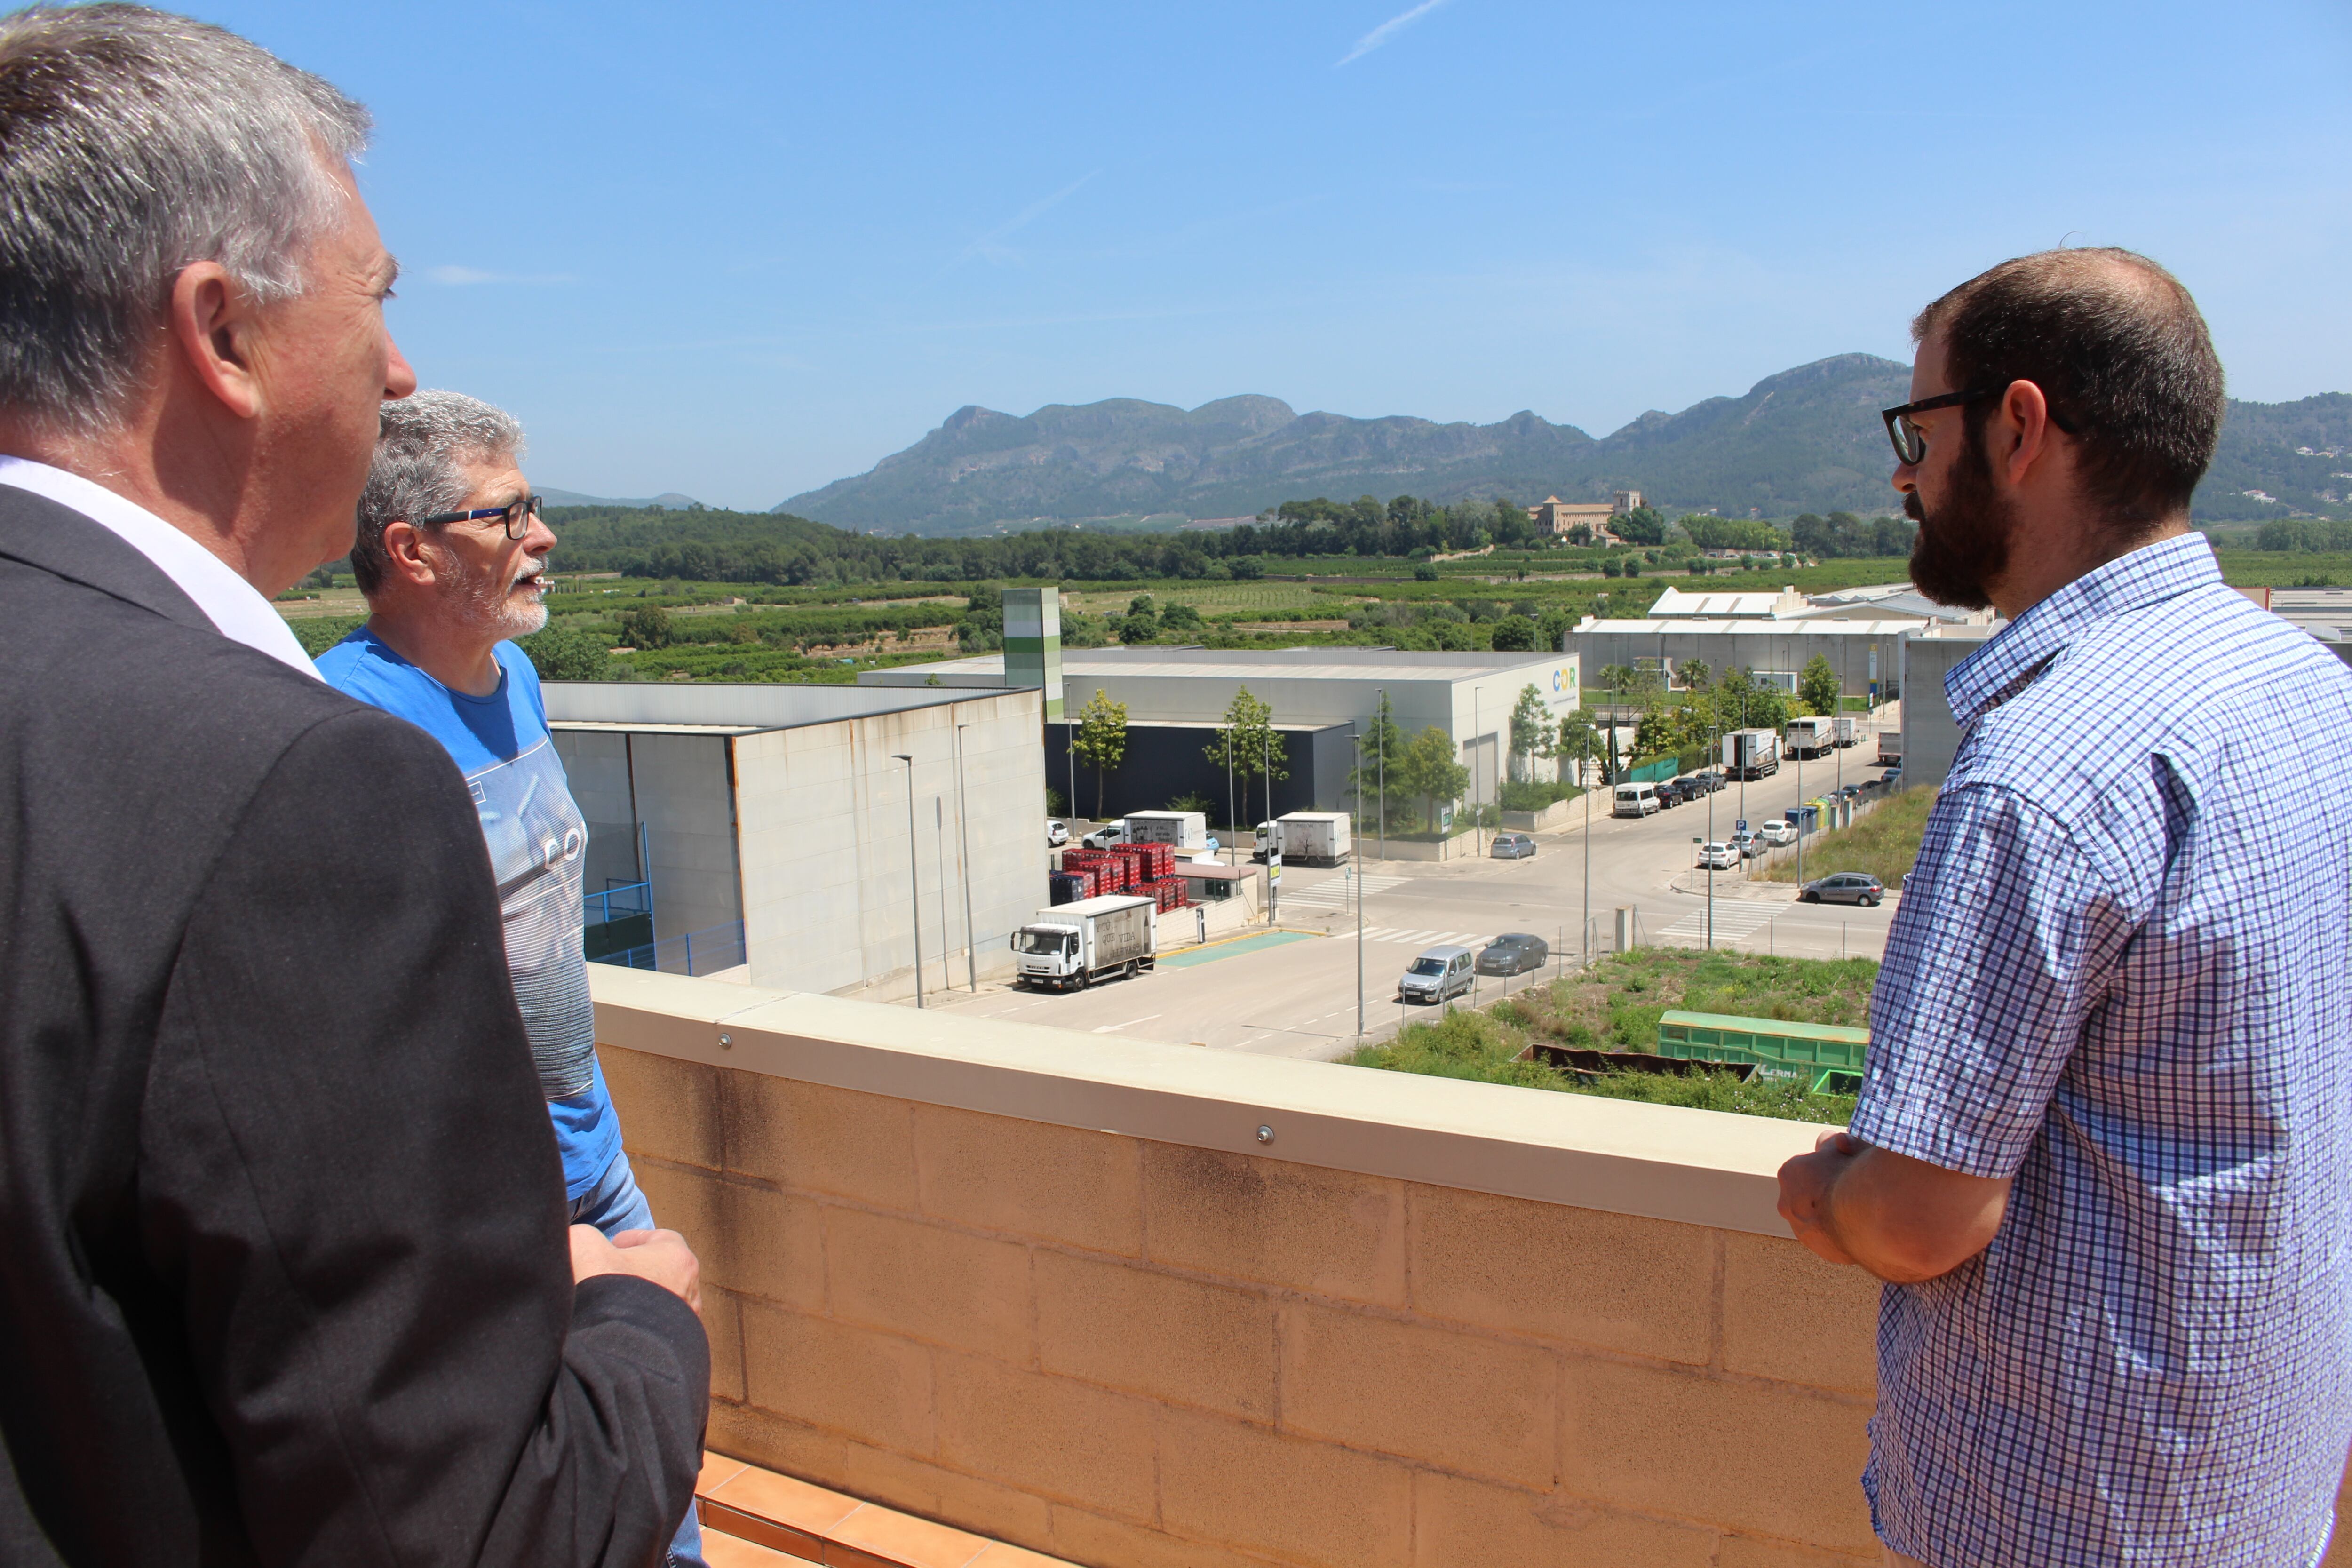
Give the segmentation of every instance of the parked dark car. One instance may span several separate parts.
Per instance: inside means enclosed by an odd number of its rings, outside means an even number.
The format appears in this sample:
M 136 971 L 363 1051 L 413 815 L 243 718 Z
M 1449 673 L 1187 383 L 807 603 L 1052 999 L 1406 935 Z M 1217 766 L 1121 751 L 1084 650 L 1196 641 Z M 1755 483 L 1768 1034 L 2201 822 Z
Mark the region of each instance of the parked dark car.
M 1507 933 L 1499 936 L 1478 953 L 1476 960 L 1477 973 L 1490 975 L 1510 975 L 1541 968 L 1549 959 L 1549 945 L 1542 938 L 1528 933 Z
M 1880 903 L 1885 892 L 1884 885 L 1873 875 L 1863 873 L 1841 873 L 1804 883 L 1800 893 L 1800 900 L 1807 902 L 1843 902 L 1874 908 Z
M 1656 795 L 1662 807 L 1670 808 L 1685 804 L 1687 797 L 1678 785 L 1677 781 L 1662 781 L 1655 785 Z
M 1709 769 L 1689 775 L 1689 782 L 1695 784 L 1706 793 L 1716 793 L 1726 787 L 1726 781 L 1719 770 Z
M 1499 858 L 1534 858 L 1538 849 L 1532 835 L 1516 832 L 1499 832 L 1493 840 L 1489 857 Z

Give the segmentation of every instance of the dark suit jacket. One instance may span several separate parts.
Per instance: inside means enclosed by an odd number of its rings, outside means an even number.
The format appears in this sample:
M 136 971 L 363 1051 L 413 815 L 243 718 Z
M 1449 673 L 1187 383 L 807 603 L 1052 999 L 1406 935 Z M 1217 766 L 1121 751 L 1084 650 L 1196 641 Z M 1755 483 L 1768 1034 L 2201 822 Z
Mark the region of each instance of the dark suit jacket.
M 708 1397 L 708 1347 L 696 1316 L 672 1294 L 635 1277 L 571 1282 L 560 1163 L 506 967 L 489 864 L 466 788 L 443 750 L 422 732 L 222 636 L 169 579 L 119 538 L 71 510 L 0 485 L 0 1562 L 160 1568 L 198 1563 L 650 1563 L 688 1504 Z

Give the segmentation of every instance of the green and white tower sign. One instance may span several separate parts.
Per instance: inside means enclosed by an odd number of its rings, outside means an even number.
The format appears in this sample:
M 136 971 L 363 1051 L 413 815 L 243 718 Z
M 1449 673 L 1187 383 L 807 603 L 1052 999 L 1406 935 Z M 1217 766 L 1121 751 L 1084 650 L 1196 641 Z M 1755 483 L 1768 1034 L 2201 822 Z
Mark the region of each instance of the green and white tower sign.
M 1064 718 L 1061 632 L 1058 588 L 1008 588 L 1003 591 L 1005 680 L 1009 687 L 1043 689 L 1045 721 L 1060 722 Z

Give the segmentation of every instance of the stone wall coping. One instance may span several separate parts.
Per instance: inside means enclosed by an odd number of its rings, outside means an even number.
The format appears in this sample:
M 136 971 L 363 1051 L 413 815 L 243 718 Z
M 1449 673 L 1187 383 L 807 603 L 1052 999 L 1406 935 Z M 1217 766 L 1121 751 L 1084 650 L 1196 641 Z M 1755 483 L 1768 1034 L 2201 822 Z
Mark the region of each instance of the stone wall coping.
M 1814 1145 L 1819 1125 L 1165 1044 L 597 964 L 589 965 L 599 1045 L 946 1107 L 1418 1183 L 1781 1237 L 1791 1234 L 1776 1212 L 1778 1166 Z

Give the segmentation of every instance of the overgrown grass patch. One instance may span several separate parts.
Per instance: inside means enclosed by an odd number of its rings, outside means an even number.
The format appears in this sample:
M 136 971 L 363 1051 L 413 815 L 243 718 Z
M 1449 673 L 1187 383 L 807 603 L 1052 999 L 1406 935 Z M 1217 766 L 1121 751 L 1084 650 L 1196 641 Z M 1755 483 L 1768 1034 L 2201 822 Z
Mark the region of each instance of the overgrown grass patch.
M 1654 1052 L 1658 1020 L 1666 1010 L 1682 1009 L 1852 1026 L 1866 1026 L 1869 994 L 1879 967 L 1874 960 L 1817 961 L 1727 952 L 1703 952 L 1652 948 L 1607 956 L 1581 973 L 1522 991 L 1486 1010 L 1458 1008 L 1430 1021 L 1411 1023 L 1388 1043 L 1364 1047 L 1349 1058 L 1354 1066 L 1831 1124 L 1848 1121 L 1855 1102 L 1849 1097 L 1811 1095 L 1795 1079 L 1757 1078 L 1742 1084 L 1729 1072 L 1701 1072 L 1685 1078 L 1623 1071 L 1591 1075 L 1556 1069 L 1527 1057 L 1536 1043 L 1613 1051 Z
M 1804 866 L 1808 881 L 1837 873 L 1858 872 L 1874 875 L 1886 888 L 1896 890 L 1917 859 L 1928 815 L 1937 793 L 1933 789 L 1902 790 L 1883 801 L 1851 826 L 1818 834 L 1806 841 Z M 1765 870 L 1763 879 L 1785 883 L 1798 880 L 1796 860 L 1792 857 Z

